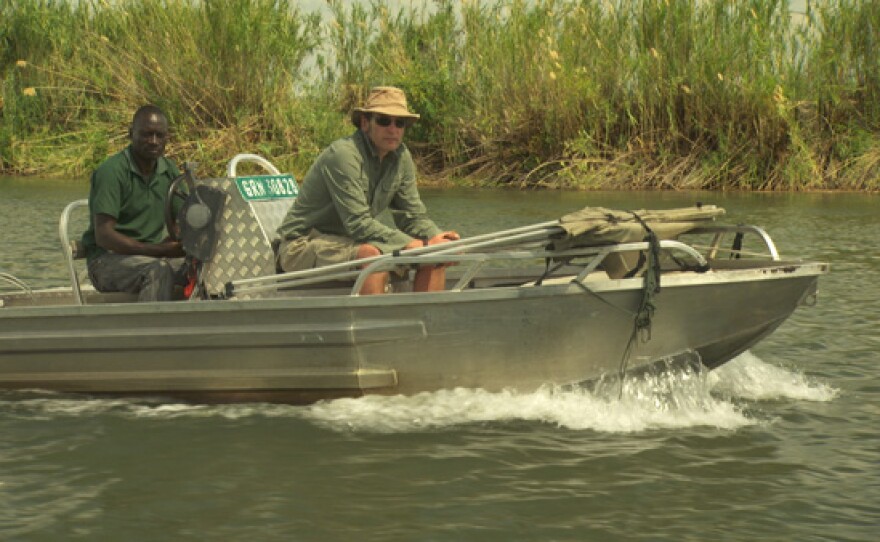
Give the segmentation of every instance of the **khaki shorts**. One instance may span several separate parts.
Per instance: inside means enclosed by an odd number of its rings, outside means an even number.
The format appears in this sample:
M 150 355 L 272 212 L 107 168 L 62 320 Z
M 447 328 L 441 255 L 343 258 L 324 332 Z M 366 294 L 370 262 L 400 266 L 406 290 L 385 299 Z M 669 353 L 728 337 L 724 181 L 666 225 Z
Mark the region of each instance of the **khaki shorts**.
M 356 260 L 359 244 L 347 237 L 321 233 L 314 229 L 307 236 L 281 242 L 278 253 L 278 265 L 285 272 L 296 271 Z

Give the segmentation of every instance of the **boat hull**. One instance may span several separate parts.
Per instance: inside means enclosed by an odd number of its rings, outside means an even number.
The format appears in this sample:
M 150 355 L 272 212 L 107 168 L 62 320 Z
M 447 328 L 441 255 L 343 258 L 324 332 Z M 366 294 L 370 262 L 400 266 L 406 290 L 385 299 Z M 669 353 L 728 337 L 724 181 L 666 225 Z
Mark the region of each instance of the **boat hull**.
M 641 333 L 633 339 L 634 313 L 643 296 L 642 279 L 587 281 L 588 290 L 563 279 L 539 286 L 508 286 L 422 294 L 410 293 L 365 297 L 341 295 L 148 304 L 126 303 L 0 309 L 0 389 L 39 389 L 73 393 L 159 396 L 206 402 L 266 401 L 296 403 L 367 394 L 410 394 L 458 387 L 531 391 L 541 386 L 578 383 L 627 369 L 644 367 L 683 352 L 696 352 L 707 367 L 716 367 L 745 350 L 779 326 L 807 298 L 815 294 L 818 277 L 828 271 L 826 264 L 772 264 L 759 267 L 664 275 L 648 339 Z

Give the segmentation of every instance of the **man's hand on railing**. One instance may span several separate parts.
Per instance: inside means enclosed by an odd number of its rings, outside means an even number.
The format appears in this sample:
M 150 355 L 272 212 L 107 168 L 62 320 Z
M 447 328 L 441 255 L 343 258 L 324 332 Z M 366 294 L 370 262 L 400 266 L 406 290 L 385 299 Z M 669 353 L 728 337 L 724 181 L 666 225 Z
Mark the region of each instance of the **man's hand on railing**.
M 432 245 L 439 244 L 460 240 L 460 236 L 457 232 L 453 231 L 445 231 L 433 237 L 426 242 L 428 246 Z

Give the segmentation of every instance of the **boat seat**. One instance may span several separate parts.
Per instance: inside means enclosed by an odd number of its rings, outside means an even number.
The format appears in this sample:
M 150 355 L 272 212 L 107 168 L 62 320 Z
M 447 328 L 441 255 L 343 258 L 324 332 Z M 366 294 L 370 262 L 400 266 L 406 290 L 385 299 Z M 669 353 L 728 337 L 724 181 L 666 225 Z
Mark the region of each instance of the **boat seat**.
M 137 300 L 137 295 L 124 292 L 97 292 L 90 283 L 85 266 L 78 266 L 75 262 L 85 260 L 86 256 L 85 250 L 80 237 L 82 229 L 77 229 L 76 236 L 71 237 L 71 222 L 85 222 L 80 213 L 75 216 L 77 210 L 88 209 L 88 199 L 80 199 L 69 203 L 62 212 L 59 222 L 59 236 L 63 255 L 70 279 L 73 299 L 76 304 L 81 305 L 97 303 L 108 303 L 133 302 Z
M 276 231 L 298 193 L 298 187 L 292 175 L 280 173 L 276 167 L 259 155 L 241 154 L 232 159 L 227 169 L 227 177 L 215 179 L 196 179 L 196 186 L 206 186 L 225 194 L 225 201 L 215 223 L 216 243 L 210 260 L 203 262 L 200 276 L 207 297 L 225 297 L 226 284 L 233 281 L 274 274 L 276 269 L 274 244 L 277 238 Z M 245 162 L 254 162 L 267 171 L 269 175 L 238 176 L 237 164 Z

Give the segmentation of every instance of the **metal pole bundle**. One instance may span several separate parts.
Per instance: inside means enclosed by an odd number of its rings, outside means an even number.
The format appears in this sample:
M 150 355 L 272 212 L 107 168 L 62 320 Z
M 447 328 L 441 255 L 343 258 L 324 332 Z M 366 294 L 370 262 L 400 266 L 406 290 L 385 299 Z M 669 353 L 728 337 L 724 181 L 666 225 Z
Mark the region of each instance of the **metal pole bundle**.
M 525 244 L 547 240 L 552 236 L 564 233 L 557 220 L 469 237 L 437 245 L 433 245 L 405 251 L 407 257 L 422 256 L 434 256 L 446 254 L 460 254 Z M 391 259 L 405 253 L 396 252 L 388 254 L 310 269 L 235 281 L 227 284 L 227 296 L 249 292 L 269 290 L 290 286 L 294 283 L 298 286 L 337 280 L 349 280 L 358 276 L 364 267 L 378 261 Z

